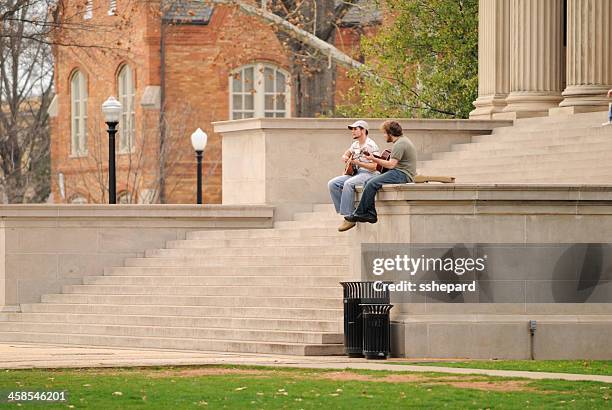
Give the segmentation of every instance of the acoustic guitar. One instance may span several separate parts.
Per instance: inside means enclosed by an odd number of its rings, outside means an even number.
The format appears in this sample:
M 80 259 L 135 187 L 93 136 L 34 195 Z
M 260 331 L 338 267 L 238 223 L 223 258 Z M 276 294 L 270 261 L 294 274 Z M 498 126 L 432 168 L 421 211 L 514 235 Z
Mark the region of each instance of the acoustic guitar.
M 380 154 L 382 155 L 377 155 L 373 154 L 373 157 L 387 161 L 391 158 L 391 150 L 387 149 L 386 149 Z M 376 171 L 380 172 L 381 174 L 386 172 L 389 171 L 389 168 L 386 168 L 379 164 L 377 164 L 376 167 Z
M 353 176 L 357 174 L 358 170 L 358 166 L 351 163 L 351 161 L 354 157 L 354 153 L 355 152 L 351 151 L 348 156 L 348 158 L 346 162 L 344 173 L 344 175 Z M 361 153 L 364 150 L 360 150 Z

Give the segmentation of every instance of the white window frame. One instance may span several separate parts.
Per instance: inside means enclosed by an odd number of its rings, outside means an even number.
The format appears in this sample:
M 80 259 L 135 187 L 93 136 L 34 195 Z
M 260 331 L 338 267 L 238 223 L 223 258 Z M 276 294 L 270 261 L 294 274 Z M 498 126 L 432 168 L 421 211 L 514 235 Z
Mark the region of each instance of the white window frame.
M 79 157 L 86 156 L 88 151 L 87 146 L 87 102 L 88 98 L 87 91 L 87 80 L 83 73 L 79 70 L 75 70 L 70 77 L 70 83 L 71 91 L 70 95 L 71 109 L 71 117 L 70 121 L 71 127 L 71 148 L 70 152 L 72 157 Z
M 86 20 L 92 19 L 93 17 L 93 0 L 87 0 L 85 11 L 83 18 Z
M 270 118 L 276 117 L 276 114 L 285 113 L 281 118 L 286 118 L 291 116 L 291 88 L 289 82 L 290 77 L 288 72 L 281 68 L 272 64 L 259 62 L 242 66 L 231 72 L 229 78 L 229 118 L 233 121 L 235 113 L 243 115 L 249 111 L 253 111 L 253 117 L 246 118 L 262 118 L 266 117 L 266 113 L 273 115 L 267 117 Z M 265 93 L 265 79 L 264 72 L 266 68 L 273 70 L 274 75 L 273 84 L 274 90 L 276 86 L 276 72 L 281 73 L 285 78 L 285 110 L 276 110 L 276 98 L 274 98 L 274 110 L 265 110 L 265 100 L 266 94 L 275 96 L 279 94 L 274 91 L 271 93 Z M 253 110 L 244 110 L 244 101 L 242 110 L 234 110 L 234 95 L 245 95 L 249 93 L 245 88 L 243 71 L 249 68 L 253 68 L 254 76 L 253 84 L 254 94 L 254 99 Z M 233 80 L 237 75 L 242 82 L 242 92 L 234 91 Z
M 119 138 L 118 153 L 133 153 L 135 142 L 135 90 L 134 71 L 128 64 L 124 64 L 119 71 L 117 78 L 118 97 L 122 106 L 122 110 L 120 118 L 118 133 Z
M 115 0 L 109 0 L 109 7 L 108 14 L 109 16 L 113 16 L 117 15 L 117 1 Z

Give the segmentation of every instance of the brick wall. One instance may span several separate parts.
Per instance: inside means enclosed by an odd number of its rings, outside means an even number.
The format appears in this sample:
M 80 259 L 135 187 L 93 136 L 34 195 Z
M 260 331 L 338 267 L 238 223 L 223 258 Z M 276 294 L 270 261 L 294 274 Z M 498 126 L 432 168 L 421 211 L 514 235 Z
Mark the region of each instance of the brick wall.
M 89 202 L 106 202 L 108 151 L 108 140 L 101 117 L 101 104 L 110 95 L 117 95 L 116 77 L 121 64 L 128 63 L 136 72 L 136 145 L 133 153 L 117 155 L 117 193 L 128 190 L 136 193 L 136 200 L 143 189 L 159 189 L 159 162 L 165 161 L 165 203 L 195 203 L 195 157 L 190 140 L 191 133 L 199 126 L 210 135 L 204 158 L 204 203 L 221 203 L 221 137 L 213 133 L 211 122 L 229 119 L 229 73 L 234 69 L 253 62 L 269 62 L 288 70 L 289 59 L 271 28 L 255 17 L 247 16 L 230 7 L 217 6 L 208 25 L 185 25 L 167 26 L 165 33 L 166 127 L 165 139 L 166 155 L 159 157 L 159 109 L 142 109 L 140 102 L 146 86 L 160 86 L 160 20 L 156 4 L 118 0 L 118 16 L 107 16 L 105 0 L 94 0 L 94 18 L 88 21 L 92 31 L 78 34 L 80 45 L 103 44 L 111 48 L 61 47 L 56 50 L 56 72 L 55 77 L 59 114 L 52 122 L 52 189 L 56 202 L 66 202 L 76 195 L 84 196 Z M 74 158 L 70 156 L 70 75 L 76 69 L 82 70 L 88 78 L 88 149 L 87 157 Z M 359 38 L 351 29 L 343 29 L 339 36 L 338 46 L 352 55 Z M 343 98 L 343 92 L 351 85 L 343 70 L 339 70 L 337 100 Z M 60 197 L 57 180 L 59 171 L 65 175 L 66 199 Z M 74 7 L 65 13 L 79 13 Z

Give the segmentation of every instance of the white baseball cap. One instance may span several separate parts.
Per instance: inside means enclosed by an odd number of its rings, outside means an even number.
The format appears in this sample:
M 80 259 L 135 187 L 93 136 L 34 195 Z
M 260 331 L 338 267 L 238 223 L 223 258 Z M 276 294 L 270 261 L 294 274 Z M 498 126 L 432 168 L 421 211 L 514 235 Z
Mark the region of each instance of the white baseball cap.
M 366 130 L 370 129 L 369 128 L 369 126 L 367 122 L 363 120 L 357 120 L 352 124 L 348 126 L 348 129 L 352 129 L 351 130 L 357 127 L 360 127 Z

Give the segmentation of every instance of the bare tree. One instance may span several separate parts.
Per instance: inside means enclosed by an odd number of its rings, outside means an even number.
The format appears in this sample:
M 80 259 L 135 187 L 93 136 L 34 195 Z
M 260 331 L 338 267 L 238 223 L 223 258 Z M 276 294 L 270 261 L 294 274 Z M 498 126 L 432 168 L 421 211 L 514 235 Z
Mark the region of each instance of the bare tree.
M 49 193 L 49 132 L 47 111 L 52 97 L 52 66 L 51 51 L 48 43 L 35 40 L 39 33 L 37 24 L 32 22 L 45 21 L 49 16 L 49 11 L 42 3 L 25 0 L 8 0 L 0 5 L 1 26 L 0 37 L 0 182 L 6 199 L 10 203 L 43 202 Z

